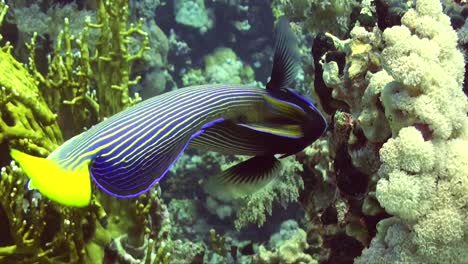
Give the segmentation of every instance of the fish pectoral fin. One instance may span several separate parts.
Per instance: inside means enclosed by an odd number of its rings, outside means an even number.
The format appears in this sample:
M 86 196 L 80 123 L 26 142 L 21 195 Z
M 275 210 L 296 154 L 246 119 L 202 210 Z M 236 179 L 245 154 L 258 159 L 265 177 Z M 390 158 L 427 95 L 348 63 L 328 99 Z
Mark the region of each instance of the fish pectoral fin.
M 285 89 L 291 84 L 298 73 L 300 61 L 300 56 L 297 41 L 295 35 L 290 29 L 288 20 L 284 16 L 279 18 L 276 28 L 275 35 L 275 51 L 273 61 L 273 66 L 271 76 L 271 78 L 266 87 L 267 90 L 274 90 Z
M 204 190 L 211 195 L 221 200 L 227 201 L 244 197 L 252 194 L 272 182 L 277 176 L 281 167 L 281 162 L 273 156 L 256 156 L 247 160 L 237 164 L 224 171 L 219 175 L 211 176 L 204 184 Z
M 269 95 L 262 95 L 266 103 L 267 109 L 273 117 L 282 117 L 286 119 L 289 119 L 296 122 L 301 122 L 305 119 L 306 114 L 303 109 L 296 105 L 273 97 Z
M 278 136 L 290 138 L 299 138 L 304 137 L 303 129 L 300 125 L 290 124 L 284 124 L 264 123 L 254 123 L 250 124 L 239 124 L 239 126 L 242 126 L 251 129 L 255 131 L 266 133 Z
M 90 203 L 91 197 L 91 181 L 87 163 L 75 170 L 66 170 L 61 167 L 53 160 L 32 156 L 12 148 L 10 153 L 14 160 L 18 162 L 23 171 L 30 179 L 29 187 L 37 189 L 46 197 L 54 201 L 67 206 L 82 207 L 86 206 Z

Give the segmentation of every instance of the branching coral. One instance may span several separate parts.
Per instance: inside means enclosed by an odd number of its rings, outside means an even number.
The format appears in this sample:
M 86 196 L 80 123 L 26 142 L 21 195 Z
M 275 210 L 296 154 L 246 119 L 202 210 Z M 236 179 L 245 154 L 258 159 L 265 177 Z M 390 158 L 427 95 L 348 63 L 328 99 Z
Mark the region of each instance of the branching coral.
M 149 262 L 153 258 L 151 253 L 155 245 L 148 241 L 155 240 L 166 240 L 169 226 L 164 212 L 165 208 L 160 199 L 156 190 L 138 198 L 117 203 L 114 198 L 108 198 L 113 203 L 105 203 L 103 208 L 95 198 L 89 208 L 67 208 L 54 204 L 43 198 L 36 191 L 27 191 L 24 186 L 26 179 L 21 170 L 12 162 L 10 166 L 2 167 L 0 175 L 0 220 L 3 224 L 0 228 L 2 235 L 0 239 L 0 262 L 11 263 L 101 263 L 104 258 L 104 250 L 112 251 L 111 247 L 113 243 L 119 245 L 115 254 L 116 259 L 133 259 L 137 262 L 147 258 Z M 164 243 L 159 242 L 156 250 L 164 247 Z M 116 213 L 116 206 L 120 207 Z M 145 254 L 146 249 L 151 252 Z
M 2 179 L 0 182 L 0 193 L 8 193 L 9 195 L 0 196 L 0 216 L 6 218 L 9 224 L 9 230 L 2 229 L 2 244 L 8 244 L 6 240 L 10 239 L 12 243 L 8 246 L 4 246 L 0 247 L 0 260 L 6 259 L 17 254 L 30 254 L 34 253 L 38 255 L 38 259 L 47 255 L 47 251 L 37 252 L 40 242 L 40 237 L 44 229 L 45 225 L 43 217 L 45 213 L 45 203 L 39 201 L 38 197 L 33 198 L 30 208 L 34 211 L 35 216 L 33 224 L 28 222 L 26 213 L 24 211 L 23 205 L 24 193 L 22 192 L 24 181 L 21 175 L 21 171 L 13 162 L 10 166 L 1 168 L 0 176 Z
M 142 29 L 142 19 L 138 25 L 128 24 L 128 3 L 121 1 L 111 3 L 103 0 L 97 2 L 98 8 L 96 18 L 96 23 L 92 23 L 91 18 L 86 17 L 86 24 L 78 38 L 71 34 L 69 27 L 69 20 L 65 18 L 63 31 L 59 33 L 53 55 L 49 61 L 49 67 L 45 76 L 37 69 L 35 52 L 36 40 L 35 34 L 29 47 L 31 56 L 29 65 L 34 76 L 38 82 L 42 93 L 54 112 L 58 112 L 60 117 L 74 117 L 74 122 L 66 122 L 69 127 L 64 128 L 74 134 L 81 132 L 84 127 L 88 127 L 105 117 L 112 115 L 139 100 L 139 98 L 133 99 L 129 96 L 129 87 L 137 83 L 140 77 L 130 81 L 130 67 L 135 60 L 143 58 L 143 54 L 148 48 L 148 36 Z M 93 51 L 89 44 L 89 29 L 99 29 L 99 37 Z M 134 54 L 130 53 L 129 46 L 134 41 L 134 37 L 140 37 L 139 48 Z
M 86 259 L 85 244 L 92 232 L 95 225 L 95 217 L 91 210 L 65 208 L 51 204 L 35 192 L 30 193 L 25 190 L 24 186 L 26 179 L 19 168 L 12 162 L 11 166 L 3 167 L 0 174 L 0 217 L 7 221 L 1 228 L 2 236 L 0 250 L 0 261 L 7 263 L 31 263 L 35 262 L 52 263 L 77 263 L 82 262 Z
M 62 140 L 62 135 L 57 123 L 56 115 L 52 113 L 46 103 L 42 98 L 36 82 L 30 75 L 23 65 L 13 58 L 11 52 L 12 46 L 7 43 L 4 47 L 0 48 L 0 110 L 2 114 L 0 118 L 0 144 L 7 141 L 13 146 L 25 149 L 32 153 L 43 156 L 52 151 Z M 0 2 L 0 25 L 6 13 L 8 7 L 2 2 Z
M 36 65 L 35 47 L 37 39 L 35 35 L 29 45 L 30 54 L 29 72 L 10 53 L 12 46 L 8 43 L 0 49 L 0 107 L 2 114 L 0 120 L 0 142 L 44 157 L 60 144 L 62 139 L 55 112 L 59 113 L 60 118 L 73 118 L 66 124 L 74 124 L 71 133 L 81 132 L 82 128 L 133 103 L 127 88 L 140 79 L 130 80 L 130 67 L 132 62 L 142 57 L 148 43 L 147 34 L 141 30 L 142 24 L 127 26 L 127 1 L 114 2 L 98 1 L 97 24 L 88 19 L 81 35 L 77 38 L 70 33 L 69 21 L 65 18 L 63 31 L 58 36 L 54 52 L 49 57 L 47 74 L 42 74 Z M 151 239 L 165 240 L 168 234 L 165 208 L 154 192 L 123 202 L 112 201 L 108 203 L 98 193 L 88 208 L 66 208 L 50 202 L 34 191 L 29 191 L 25 188 L 26 180 L 20 169 L 13 164 L 2 169 L 0 180 L 0 219 L 3 223 L 0 253 L 0 259 L 12 263 L 30 263 L 34 262 L 49 263 L 99 263 L 103 261 L 105 247 L 111 247 L 112 238 L 121 246 L 123 252 L 118 252 L 117 256 L 126 256 L 128 250 L 143 254 L 135 257 L 139 261 L 147 255 L 151 261 L 154 243 L 147 243 Z M 100 36 L 94 51 L 89 47 L 88 32 L 90 28 L 99 28 Z M 130 53 L 127 47 L 135 35 L 143 38 L 136 53 Z M 7 5 L 0 1 L 0 22 L 5 16 Z M 107 230 L 106 211 L 113 213 Z M 122 214 L 112 211 L 113 206 L 118 205 Z M 120 234 L 130 231 L 124 238 Z M 143 246 L 140 251 L 133 249 Z M 158 243 L 157 248 L 164 248 Z M 106 206 L 101 206 L 99 200 Z
M 297 200 L 299 196 L 299 191 L 305 187 L 301 177 L 296 173 L 302 170 L 302 166 L 293 157 L 289 157 L 282 162 L 283 166 L 281 171 L 276 179 L 263 188 L 252 194 L 242 199 L 241 206 L 237 214 L 237 218 L 234 223 L 236 228 L 238 230 L 250 223 L 256 223 L 259 227 L 265 223 L 267 215 L 272 215 L 272 210 L 273 202 L 278 201 L 285 207 L 289 203 Z
M 144 53 L 148 48 L 149 40 L 146 33 L 141 29 L 143 21 L 141 19 L 138 25 L 128 24 L 128 4 L 126 0 L 112 1 L 98 1 L 97 24 L 92 26 L 101 28 L 101 35 L 96 46 L 96 48 L 99 52 L 92 62 L 98 92 L 98 100 L 102 106 L 100 112 L 101 117 L 109 116 L 132 104 L 128 91 L 129 86 L 134 85 L 140 78 L 130 80 L 130 67 L 133 61 L 142 58 Z M 130 54 L 128 45 L 134 35 L 141 38 L 140 49 L 134 54 Z

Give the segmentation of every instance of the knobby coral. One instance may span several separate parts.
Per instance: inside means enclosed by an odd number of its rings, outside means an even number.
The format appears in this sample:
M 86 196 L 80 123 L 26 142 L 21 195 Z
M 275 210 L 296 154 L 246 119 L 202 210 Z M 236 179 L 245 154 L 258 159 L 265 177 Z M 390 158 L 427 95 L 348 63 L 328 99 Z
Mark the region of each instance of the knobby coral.
M 310 255 L 304 252 L 308 247 L 306 232 L 297 226 L 297 223 L 292 220 L 281 223 L 281 230 L 270 238 L 270 243 L 274 251 L 268 251 L 262 244 L 259 248 L 259 252 L 252 259 L 252 263 L 258 264 L 277 263 L 291 264 L 296 263 L 306 263 L 310 264 L 319 263 L 310 256 Z M 279 245 L 274 245 L 276 243 Z
M 59 145 L 62 140 L 62 135 L 58 125 L 56 115 L 51 111 L 43 98 L 41 96 L 37 84 L 22 64 L 15 60 L 10 52 L 9 45 L 0 49 L 0 110 L 3 114 L 0 118 L 0 143 L 9 142 L 11 146 L 24 149 L 31 153 L 42 156 L 46 155 Z
M 11 53 L 12 47 L 8 42 L 0 50 L 0 110 L 2 114 L 0 118 L 0 144 L 7 142 L 12 146 L 25 149 L 29 152 L 44 156 L 54 149 L 62 140 L 62 135 L 57 123 L 57 117 L 50 109 L 41 95 L 37 84 L 26 68 L 13 57 Z M 2 1 L 0 4 L 0 25 L 9 7 Z
M 327 56 L 323 56 L 324 82 L 332 91 L 332 96 L 346 104 L 349 108 L 353 129 L 348 140 L 349 152 L 355 166 L 370 176 L 369 191 L 366 199 L 375 197 L 383 208 L 394 217 L 380 221 L 377 227 L 378 232 L 371 244 L 355 262 L 360 263 L 465 263 L 468 259 L 466 251 L 468 228 L 464 221 L 467 217 L 468 164 L 467 139 L 468 121 L 467 117 L 468 101 L 462 90 L 465 64 L 463 55 L 457 48 L 457 35 L 451 26 L 449 17 L 443 14 L 440 1 L 435 0 L 416 0 L 414 8 L 409 9 L 401 19 L 401 26 L 393 26 L 382 31 L 376 27 L 372 29 L 356 26 L 351 32 L 351 39 L 342 41 L 330 35 L 338 51 L 345 53 L 345 66 Z M 377 152 L 365 152 L 365 146 L 381 150 Z M 380 158 L 380 163 L 372 162 L 372 156 Z
M 464 59 L 462 54 L 457 48 L 457 34 L 451 27 L 449 18 L 443 14 L 440 2 L 436 0 L 418 0 L 415 7 L 407 12 L 402 18 L 402 25 L 389 28 L 382 33 L 384 48 L 381 55 L 383 69 L 387 74 L 375 74 L 372 78 L 383 77 L 385 81 L 380 97 L 393 137 L 386 142 L 380 150 L 381 166 L 379 170 L 380 179 L 377 184 L 376 196 L 380 204 L 396 218 L 383 221 L 378 228 L 379 232 L 369 249 L 365 250 L 358 263 L 380 262 L 387 263 L 401 262 L 422 263 L 462 263 L 468 260 L 467 246 L 468 227 L 465 222 L 467 218 L 468 194 L 468 139 L 466 133 L 468 129 L 468 101 L 462 90 L 464 71 Z

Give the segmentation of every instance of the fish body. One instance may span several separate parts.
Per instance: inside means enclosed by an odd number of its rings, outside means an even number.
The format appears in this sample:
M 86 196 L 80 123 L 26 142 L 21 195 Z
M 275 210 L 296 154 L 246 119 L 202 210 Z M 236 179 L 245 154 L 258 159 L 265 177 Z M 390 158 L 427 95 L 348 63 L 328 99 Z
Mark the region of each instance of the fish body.
M 189 147 L 226 154 L 255 156 L 259 155 L 290 154 L 294 154 L 302 150 L 320 137 L 327 128 L 326 121 L 317 108 L 306 99 L 292 91 L 288 90 L 281 93 L 274 93 L 268 92 L 268 94 L 274 96 L 276 100 L 288 100 L 288 102 L 296 102 L 292 106 L 304 112 L 304 115 L 298 120 L 293 120 L 283 119 L 278 115 L 267 120 L 271 123 L 270 129 L 290 126 L 295 128 L 294 132 L 300 131 L 299 135 L 289 135 L 283 130 L 275 132 L 273 131 L 256 129 L 255 125 L 247 125 L 240 123 L 235 123 L 230 120 L 226 120 L 215 124 L 204 131 L 204 133 L 193 139 Z M 265 124 L 260 122 L 260 128 L 265 128 Z
M 297 72 L 298 53 L 294 37 L 285 19 L 280 19 L 277 29 L 274 62 L 271 79 L 266 89 L 253 87 L 222 85 L 209 85 L 186 87 L 151 98 L 112 116 L 69 140 L 53 152 L 45 159 L 31 156 L 13 148 L 11 154 L 31 180 L 31 185 L 50 199 L 66 205 L 82 207 L 89 204 L 91 197 L 91 179 L 103 190 L 109 194 L 121 198 L 135 197 L 145 192 L 164 177 L 187 147 L 217 151 L 229 154 L 250 155 L 254 157 L 225 171 L 220 175 L 207 181 L 209 188 L 224 192 L 225 188 L 239 188 L 242 182 L 246 191 L 239 194 L 244 195 L 259 188 L 260 178 L 266 182 L 273 178 L 281 163 L 274 156 L 279 153 L 284 157 L 298 152 L 318 138 L 326 130 L 326 121 L 312 103 L 287 87 Z
M 205 129 L 214 124 L 223 120 L 236 120 L 239 115 L 243 115 L 250 110 L 264 108 L 264 101 L 263 97 L 267 92 L 263 89 L 248 87 L 237 87 L 222 85 L 207 85 L 180 89 L 149 99 L 123 111 L 109 118 L 81 134 L 71 142 L 53 152 L 48 158 L 54 161 L 65 170 L 75 170 L 84 164 L 88 165 L 92 178 L 102 189 L 108 193 L 121 198 L 135 197 L 146 191 L 163 177 L 192 139 L 203 133 Z M 246 116 L 247 120 L 254 120 L 260 117 L 257 115 L 252 117 Z M 157 179 L 152 175 L 158 175 Z

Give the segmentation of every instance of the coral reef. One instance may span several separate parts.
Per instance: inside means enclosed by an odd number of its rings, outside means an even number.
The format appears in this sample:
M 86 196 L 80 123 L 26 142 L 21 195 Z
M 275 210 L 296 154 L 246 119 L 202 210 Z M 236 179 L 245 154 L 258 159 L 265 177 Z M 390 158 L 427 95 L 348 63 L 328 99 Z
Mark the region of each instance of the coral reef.
M 275 0 L 272 5 L 273 13 L 276 17 L 283 15 L 290 17 L 295 20 L 299 20 L 303 21 L 305 27 L 308 31 L 312 31 L 314 33 L 325 30 L 332 32 L 335 34 L 343 34 L 348 31 L 352 9 L 356 5 L 355 1 L 336 0 L 316 1 L 298 0 L 294 1 L 288 0 Z
M 0 143 L 9 142 L 10 146 L 23 149 L 41 156 L 45 156 L 61 143 L 62 139 L 62 135 L 57 122 L 57 116 L 50 109 L 44 99 L 40 96 L 40 92 L 37 84 L 26 68 L 13 57 L 11 53 L 11 46 L 7 45 L 0 49 L 0 110 L 2 114 L 0 118 Z
M 2 236 L 0 245 L 0 261 L 7 263 L 27 263 L 36 262 L 75 263 L 84 262 L 86 258 L 93 262 L 93 256 L 86 256 L 85 245 L 92 235 L 96 224 L 96 218 L 92 210 L 86 211 L 78 209 L 61 208 L 49 203 L 36 192 L 31 193 L 25 192 L 24 187 L 26 179 L 19 168 L 13 162 L 7 167 L 2 167 L 1 172 L 0 190 L 2 194 L 0 200 L 0 215 L 3 223 L 1 230 Z
M 25 149 L 37 155 L 44 156 L 51 152 L 62 140 L 62 135 L 57 123 L 57 117 L 49 108 L 44 99 L 40 96 L 40 92 L 37 84 L 24 66 L 15 59 L 11 53 L 13 47 L 7 42 L 0 50 L 0 109 L 2 113 L 0 120 L 0 144 L 7 142 L 12 146 Z M 0 4 L 0 24 L 1 26 L 9 7 L 2 1 Z M 0 42 L 3 38 L 0 33 Z
M 168 72 L 170 66 L 167 60 L 167 57 L 169 49 L 169 41 L 167 37 L 164 33 L 153 20 L 145 22 L 142 28 L 144 31 L 148 33 L 149 42 L 147 51 L 143 53 L 143 58 L 140 58 L 141 62 L 137 61 L 132 67 L 132 72 L 142 73 L 142 80 L 136 84 L 132 90 L 138 93 L 141 98 L 144 99 L 160 94 L 165 91 L 172 81 L 173 82 L 172 78 Z
M 198 69 L 191 69 L 181 77 L 184 85 L 193 85 L 207 83 L 220 83 L 243 84 L 253 83 L 255 79 L 254 71 L 249 65 L 245 65 L 237 56 L 231 48 L 217 48 L 214 52 L 208 55 L 204 59 L 204 70 Z
M 405 261 L 416 263 L 462 263 L 468 259 L 466 238 L 468 231 L 465 223 L 468 185 L 468 168 L 466 147 L 468 143 L 466 135 L 468 103 L 461 89 L 464 77 L 464 59 L 462 54 L 457 48 L 457 35 L 451 28 L 448 17 L 442 13 L 441 3 L 435 1 L 416 1 L 416 7 L 408 11 L 402 18 L 402 26 L 390 28 L 384 31 L 383 36 L 386 46 L 382 53 L 384 69 L 391 75 L 392 80 L 387 84 L 382 96 L 386 116 L 389 121 L 394 137 L 385 143 L 380 151 L 382 165 L 379 171 L 380 179 L 377 184 L 376 196 L 380 204 L 391 214 L 395 216 L 394 220 L 382 223 L 377 237 L 369 250 L 364 251 L 361 261 L 379 256 L 384 262 Z M 378 249 L 383 243 L 390 247 L 384 253 Z M 387 237 L 393 232 L 392 238 Z
M 259 246 L 259 253 L 252 258 L 252 263 L 264 264 L 271 263 L 283 263 L 287 264 L 298 263 L 310 263 L 308 264 L 318 263 L 312 257 L 304 252 L 308 247 L 306 236 L 306 232 L 298 227 L 296 222 L 292 220 L 281 223 L 280 232 L 273 235 L 270 240 L 270 247 L 275 249 L 273 252 L 269 251 L 263 246 Z
M 213 22 L 208 11 L 205 6 L 204 0 L 175 0 L 174 5 L 174 14 L 176 22 L 184 25 L 199 29 L 202 33 L 207 31 L 213 26 Z
M 97 1 L 98 7 L 95 24 L 89 17 L 80 37 L 76 43 L 80 51 L 80 55 L 76 61 L 73 57 L 71 38 L 67 28 L 69 23 L 66 19 L 64 29 L 61 37 L 63 37 L 65 57 L 59 55 L 63 47 L 59 44 L 55 48 L 56 56 L 52 58 L 47 77 L 37 76 L 46 89 L 54 90 L 58 87 L 68 87 L 62 89 L 66 91 L 61 97 L 66 99 L 70 105 L 78 104 L 80 108 L 80 103 L 87 102 L 86 107 L 91 113 L 99 115 L 95 119 L 99 120 L 103 117 L 109 116 L 132 104 L 132 100 L 128 93 L 128 87 L 137 83 L 140 77 L 130 81 L 130 67 L 132 62 L 143 57 L 144 52 L 148 47 L 147 33 L 142 31 L 142 21 L 137 25 L 128 25 L 128 8 L 125 0 L 111 4 L 105 1 Z M 90 51 L 88 47 L 88 33 L 90 28 L 98 28 L 100 32 L 95 48 L 97 52 Z M 132 55 L 129 50 L 129 45 L 132 41 L 134 34 L 142 38 L 139 49 Z M 97 104 L 101 105 L 96 110 Z
M 36 191 L 26 191 L 24 187 L 26 179 L 21 170 L 13 163 L 1 169 L 0 192 L 5 195 L 0 196 L 0 217 L 3 224 L 0 230 L 4 235 L 0 240 L 0 261 L 19 263 L 44 262 L 49 263 L 98 263 L 104 260 L 133 259 L 135 263 L 140 260 L 157 257 L 151 255 L 151 249 L 162 246 L 158 244 L 147 245 L 152 240 L 163 238 L 168 234 L 168 223 L 164 212 L 165 208 L 156 191 L 136 199 L 116 202 L 114 198 L 108 197 L 102 206 L 95 197 L 91 206 L 85 209 L 67 208 L 51 203 L 45 199 Z
M 467 263 L 468 137 L 467 65 L 463 55 L 467 50 L 468 7 L 462 1 L 438 0 L 398 1 L 394 0 L 262 1 L 206 1 L 200 0 L 146 1 L 7 1 L 0 2 L 0 65 L 0 263 L 354 263 Z M 263 189 L 239 200 L 228 202 L 218 200 L 203 191 L 204 178 L 245 159 L 188 148 L 161 183 L 137 199 L 122 200 L 107 196 L 95 188 L 91 206 L 80 209 L 61 207 L 26 187 L 27 179 L 8 155 L 8 149 L 13 147 L 38 156 L 46 156 L 66 139 L 80 133 L 105 118 L 143 99 L 183 86 L 210 83 L 262 85 L 267 80 L 273 41 L 269 29 L 280 15 L 286 15 L 298 39 L 302 65 L 292 89 L 317 100 L 316 106 L 328 114 L 329 129 L 325 135 L 301 152 L 282 160 L 283 168 L 278 177 Z
M 12 16 L 6 21 L 17 25 L 19 32 L 22 33 L 20 37 L 22 41 L 26 42 L 35 34 L 43 38 L 50 37 L 55 45 L 55 43 L 61 30 L 64 19 L 67 18 L 72 26 L 70 34 L 77 36 L 86 25 L 86 17 L 95 17 L 95 12 L 88 10 L 79 10 L 76 3 L 72 3 L 64 5 L 53 5 L 44 12 L 38 3 L 34 3 L 28 6 L 22 6 L 20 2 L 14 6 L 12 10 L 13 12 Z
M 282 167 L 281 171 L 276 179 L 263 188 L 252 194 L 242 199 L 240 207 L 237 212 L 237 218 L 234 223 L 236 228 L 238 230 L 250 223 L 254 223 L 260 226 L 264 224 L 267 216 L 272 214 L 273 202 L 280 202 L 284 208 L 289 203 L 298 200 L 300 190 L 304 189 L 304 184 L 301 177 L 297 173 L 302 170 L 302 166 L 292 156 L 282 161 Z
M 399 262 L 422 263 L 464 263 L 468 257 L 461 248 L 466 248 L 466 228 L 461 219 L 465 219 L 467 178 L 466 153 L 459 148 L 466 144 L 467 100 L 461 89 L 464 77 L 464 57 L 457 47 L 457 36 L 438 1 L 418 0 L 414 8 L 408 10 L 401 18 L 401 26 L 390 25 L 381 29 L 367 30 L 363 27 L 356 26 L 351 32 L 351 39 L 342 41 L 330 35 L 337 50 L 344 53 L 346 62 L 341 73 L 339 60 L 325 58 L 323 65 L 323 81 L 332 91 L 332 97 L 346 104 L 349 109 L 353 129 L 347 140 L 349 154 L 355 166 L 372 178 L 368 188 L 376 190 L 367 195 L 368 202 L 374 196 L 386 212 L 396 217 L 383 220 L 377 225 L 377 235 L 361 257 L 357 259 L 357 263 L 390 263 Z M 381 162 L 370 162 L 369 156 L 379 157 Z
M 115 198 L 107 197 L 107 201 L 101 196 L 102 206 L 95 197 L 90 207 L 82 209 L 67 208 L 51 203 L 45 199 L 36 191 L 26 191 L 24 187 L 26 179 L 21 170 L 13 163 L 9 166 L 1 168 L 0 192 L 7 195 L 0 196 L 0 217 L 3 224 L 0 230 L 4 235 L 0 240 L 0 261 L 7 263 L 29 263 L 33 262 L 58 263 L 99 263 L 104 260 L 135 263 L 147 259 L 157 259 L 157 255 L 152 256 L 152 250 L 157 251 L 162 245 L 149 242 L 163 238 L 168 234 L 168 221 L 164 212 L 165 208 L 156 191 L 135 199 L 116 202 Z
M 130 65 L 134 60 L 142 58 L 148 42 L 146 35 L 141 29 L 142 22 L 137 26 L 127 26 L 127 5 L 125 0 L 116 5 L 98 0 L 97 23 L 91 23 L 89 16 L 79 37 L 75 38 L 69 31 L 69 20 L 65 17 L 63 30 L 58 35 L 54 51 L 49 58 L 47 74 L 43 74 L 38 67 L 36 54 L 37 34 L 34 34 L 28 48 L 30 52 L 29 70 L 17 61 L 12 54 L 12 46 L 7 42 L 0 50 L 2 75 L 0 79 L 2 116 L 0 133 L 1 143 L 44 157 L 61 143 L 63 129 L 76 133 L 105 116 L 112 114 L 133 103 L 129 95 L 128 86 L 136 82 L 130 79 Z M 50 202 L 35 191 L 26 190 L 26 179 L 19 168 L 13 163 L 1 168 L 0 185 L 0 208 L 3 234 L 0 245 L 0 257 L 2 261 L 20 263 L 42 262 L 49 263 L 99 263 L 105 260 L 124 262 L 157 259 L 158 255 L 152 256 L 153 249 L 157 251 L 161 244 L 149 243 L 167 235 L 167 223 L 165 209 L 156 191 L 122 203 L 97 192 L 90 206 L 82 209 L 66 208 Z M 92 51 L 88 42 L 89 28 L 100 28 L 100 37 Z M 136 53 L 130 53 L 127 46 L 135 35 L 144 37 Z M 3 19 L 8 8 L 2 0 L 0 4 L 0 23 Z M 68 119 L 65 125 L 59 128 L 60 118 Z M 62 110 L 71 106 L 76 108 L 71 111 Z M 166 258 L 163 251 L 159 259 Z M 99 92 L 93 92 L 94 85 Z M 76 125 L 71 129 L 68 124 Z

